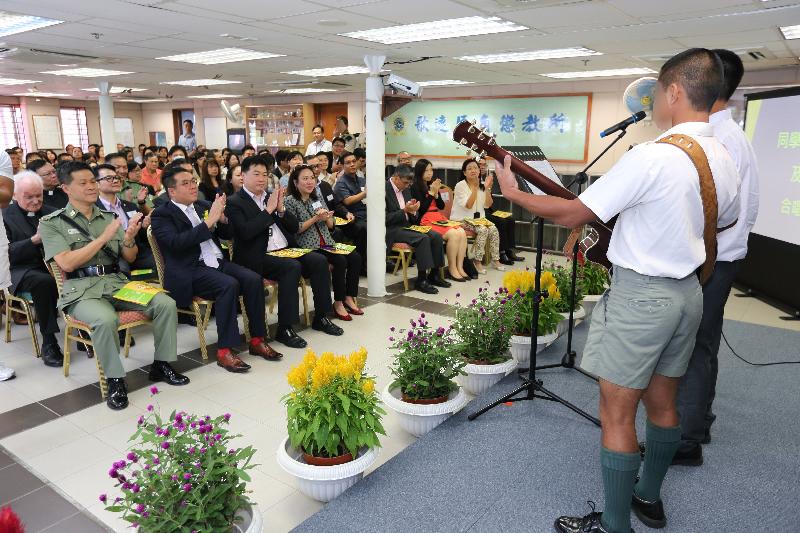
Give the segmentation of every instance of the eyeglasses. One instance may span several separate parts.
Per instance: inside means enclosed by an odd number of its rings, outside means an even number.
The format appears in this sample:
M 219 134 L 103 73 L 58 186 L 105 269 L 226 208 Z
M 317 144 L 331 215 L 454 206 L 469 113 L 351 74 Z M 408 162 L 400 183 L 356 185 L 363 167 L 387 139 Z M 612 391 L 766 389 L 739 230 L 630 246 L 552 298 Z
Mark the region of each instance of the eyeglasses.
M 191 179 L 193 180 L 184 180 L 176 182 L 176 185 L 184 187 L 195 186 L 199 185 L 199 180 L 195 179 Z
M 124 181 L 122 177 L 117 175 L 109 175 L 107 176 L 99 177 L 94 181 L 100 182 L 105 180 L 106 181 L 112 182 L 116 181 L 120 182 Z

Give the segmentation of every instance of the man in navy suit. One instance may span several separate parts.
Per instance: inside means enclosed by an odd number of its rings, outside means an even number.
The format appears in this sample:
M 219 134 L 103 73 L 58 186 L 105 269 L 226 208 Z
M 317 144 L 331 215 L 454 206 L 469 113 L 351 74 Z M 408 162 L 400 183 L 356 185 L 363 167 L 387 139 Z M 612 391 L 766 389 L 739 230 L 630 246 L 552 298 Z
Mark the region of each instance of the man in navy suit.
M 211 203 L 197 200 L 199 185 L 191 173 L 177 166 L 165 170 L 162 176 L 162 183 L 171 200 L 152 212 L 152 229 L 165 261 L 164 287 L 175 300 L 179 308 L 189 307 L 194 296 L 215 300 L 218 337 L 217 364 L 230 372 L 246 372 L 250 367 L 231 350 L 240 343 L 236 309 L 239 296 L 243 296 L 250 327 L 251 340 L 248 353 L 270 360 L 278 360 L 283 356 L 264 342 L 266 336 L 264 290 L 262 276 L 225 259 L 218 238 L 228 237 L 229 230 L 225 214 L 226 196 L 221 194 Z

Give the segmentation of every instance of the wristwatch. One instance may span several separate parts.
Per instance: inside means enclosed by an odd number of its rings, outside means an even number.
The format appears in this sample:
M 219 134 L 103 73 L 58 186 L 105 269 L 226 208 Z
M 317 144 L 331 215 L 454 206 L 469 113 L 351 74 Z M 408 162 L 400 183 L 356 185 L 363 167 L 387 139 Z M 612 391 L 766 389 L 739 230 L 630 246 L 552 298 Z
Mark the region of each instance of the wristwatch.
M 122 245 L 126 248 L 130 248 L 128 249 L 135 247 L 136 245 L 135 241 L 126 242 L 124 239 Z

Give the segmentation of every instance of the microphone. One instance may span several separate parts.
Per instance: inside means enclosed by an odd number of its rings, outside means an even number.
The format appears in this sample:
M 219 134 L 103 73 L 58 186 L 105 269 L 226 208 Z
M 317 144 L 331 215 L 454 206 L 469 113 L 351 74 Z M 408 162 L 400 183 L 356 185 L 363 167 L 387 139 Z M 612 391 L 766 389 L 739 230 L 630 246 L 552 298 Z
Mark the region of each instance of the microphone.
M 639 111 L 622 121 L 608 128 L 600 133 L 600 137 L 603 138 L 615 132 L 620 130 L 624 130 L 630 125 L 642 120 L 646 117 L 646 111 Z

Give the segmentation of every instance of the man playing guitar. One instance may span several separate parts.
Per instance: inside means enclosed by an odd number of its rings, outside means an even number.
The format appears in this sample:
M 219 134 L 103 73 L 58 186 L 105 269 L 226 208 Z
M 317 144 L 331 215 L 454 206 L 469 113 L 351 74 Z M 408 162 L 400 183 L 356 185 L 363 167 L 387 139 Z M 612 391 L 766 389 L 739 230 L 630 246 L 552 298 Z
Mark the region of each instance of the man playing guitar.
M 682 436 L 675 404 L 677 386 L 687 367 L 703 309 L 703 295 L 696 270 L 716 253 L 716 232 L 737 221 L 738 172 L 726 149 L 715 139 L 708 121 L 710 109 L 720 93 L 723 73 L 719 59 L 707 49 L 690 49 L 666 61 L 658 77 L 653 115 L 657 124 L 668 131 L 656 142 L 643 143 L 628 151 L 610 171 L 577 198 L 571 199 L 525 193 L 518 189 L 510 155 L 506 157 L 497 177 L 504 197 L 542 217 L 571 228 L 617 217 L 607 254 L 613 273 L 611 285 L 595 308 L 581 367 L 600 378 L 599 410 L 602 427 L 601 469 L 605 495 L 605 509 L 582 517 L 559 517 L 554 524 L 558 532 L 630 533 L 630 509 L 649 527 L 664 527 L 666 520 L 660 495 L 661 484 Z M 641 463 L 635 428 L 636 410 L 641 399 L 647 411 L 646 450 L 640 481 L 635 481 Z M 694 166 L 699 146 L 706 167 Z M 695 154 L 681 153 L 687 147 L 694 149 Z

